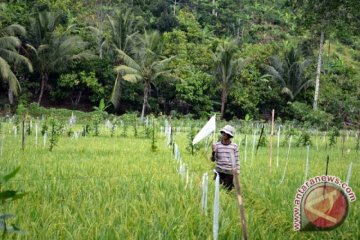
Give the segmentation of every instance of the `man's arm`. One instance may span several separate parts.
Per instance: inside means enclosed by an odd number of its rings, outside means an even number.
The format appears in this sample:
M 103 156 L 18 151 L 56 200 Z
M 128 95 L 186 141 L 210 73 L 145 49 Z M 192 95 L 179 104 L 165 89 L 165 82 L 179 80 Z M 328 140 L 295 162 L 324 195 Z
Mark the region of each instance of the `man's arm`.
M 212 144 L 212 150 L 211 161 L 214 161 L 212 162 L 216 161 L 216 144 Z

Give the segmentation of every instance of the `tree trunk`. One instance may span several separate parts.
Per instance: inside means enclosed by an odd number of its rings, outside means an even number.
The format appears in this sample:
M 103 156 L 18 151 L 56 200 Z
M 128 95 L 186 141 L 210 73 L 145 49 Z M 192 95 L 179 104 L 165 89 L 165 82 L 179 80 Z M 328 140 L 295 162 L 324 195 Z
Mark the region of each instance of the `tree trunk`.
M 48 80 L 48 76 L 47 73 L 43 73 L 41 79 L 41 85 L 40 94 L 38 99 L 38 103 L 40 106 L 42 99 L 45 87 L 45 84 L 46 86 Z
M 173 11 L 174 16 L 176 16 L 176 10 L 177 0 L 174 0 L 174 4 Z
M 150 85 L 148 81 L 146 80 L 144 80 L 144 96 L 142 109 L 141 118 L 143 121 L 145 114 L 146 108 L 148 105 L 148 97 Z
M 319 92 L 320 79 L 322 62 L 323 49 L 324 39 L 324 31 L 321 32 L 320 42 L 319 55 L 318 59 L 317 70 L 315 86 L 315 92 L 314 96 L 313 109 L 316 110 L 317 110 L 318 106 Z
M 77 96 L 74 104 L 77 109 L 78 106 L 82 95 L 82 91 L 80 90 Z
M 12 105 L 14 104 L 14 95 L 12 90 L 10 89 L 9 88 L 8 93 L 9 104 Z
M 217 13 L 215 7 L 215 0 L 212 0 L 213 9 L 212 10 L 212 15 L 217 16 Z
M 113 104 L 116 110 L 118 110 L 119 106 L 120 99 L 121 95 L 121 77 L 120 73 L 118 73 L 116 78 L 111 97 L 111 101 Z
M 227 92 L 224 90 L 222 90 L 221 101 L 221 119 L 224 119 L 225 103 L 226 105 L 227 97 Z

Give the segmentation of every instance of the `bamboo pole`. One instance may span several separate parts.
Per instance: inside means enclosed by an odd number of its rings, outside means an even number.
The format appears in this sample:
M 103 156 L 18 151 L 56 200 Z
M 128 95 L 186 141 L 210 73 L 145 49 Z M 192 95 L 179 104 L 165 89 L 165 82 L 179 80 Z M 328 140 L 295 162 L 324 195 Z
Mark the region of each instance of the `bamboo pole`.
M 236 167 L 236 162 L 234 154 L 231 154 L 231 158 L 232 162 L 233 170 L 232 169 L 233 175 L 233 181 L 235 186 L 238 203 L 239 204 L 240 218 L 242 229 L 243 240 L 247 240 L 247 226 L 245 216 L 245 211 L 243 205 L 243 200 L 242 200 L 240 184 L 239 177 Z
M 234 184 L 235 186 L 237 197 L 239 205 L 240 215 L 242 230 L 243 240 L 247 240 L 247 226 L 245 216 L 245 211 L 243 206 L 243 202 L 241 194 L 241 190 L 239 181 L 239 177 L 237 172 L 236 169 L 233 169 Z

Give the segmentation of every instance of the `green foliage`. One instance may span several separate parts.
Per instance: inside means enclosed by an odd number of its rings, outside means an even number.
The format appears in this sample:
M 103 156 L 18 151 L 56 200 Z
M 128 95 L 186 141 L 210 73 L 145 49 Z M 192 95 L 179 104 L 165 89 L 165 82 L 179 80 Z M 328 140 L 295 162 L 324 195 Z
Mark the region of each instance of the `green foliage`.
M 185 236 L 191 236 L 196 239 L 205 239 L 212 234 L 212 226 L 199 209 L 201 177 L 205 172 L 209 172 L 214 166 L 209 160 L 209 155 L 205 156 L 201 153 L 192 155 L 184 149 L 189 143 L 187 136 L 191 125 L 201 127 L 206 120 L 181 119 L 171 119 L 171 126 L 182 126 L 182 132 L 176 132 L 175 142 L 180 148 L 182 160 L 189 172 L 188 177 L 181 178 L 178 171 L 179 163 L 171 158 L 171 149 L 165 145 L 163 137 L 158 136 L 157 151 L 152 153 L 150 149 L 151 139 L 134 138 L 130 132 L 127 138 L 109 138 L 110 133 L 105 131 L 102 137 L 87 136 L 76 141 L 70 140 L 64 135 L 60 136 L 61 147 L 52 154 L 35 147 L 25 149 L 25 154 L 17 148 L 5 147 L 0 162 L 6 172 L 12 171 L 18 163 L 17 159 L 26 156 L 37 161 L 22 161 L 22 168 L 17 180 L 8 182 L 12 190 L 31 185 L 32 191 L 38 193 L 25 201 L 11 202 L 6 208 L 8 212 L 17 213 L 13 222 L 28 229 L 25 236 L 8 236 L 4 238 L 26 238 L 33 235 L 38 239 L 66 239 L 70 236 L 75 239 L 103 238 L 108 239 L 128 239 L 134 238 L 149 239 L 163 238 L 170 239 L 181 239 Z M 279 168 L 273 166 L 270 174 L 268 164 L 269 153 L 267 148 L 259 148 L 251 162 L 251 136 L 248 140 L 247 162 L 242 161 L 241 171 L 244 194 L 244 206 L 252 206 L 247 209 L 251 217 L 248 222 L 249 229 L 259 228 L 259 231 L 249 231 L 249 239 L 262 239 L 268 236 L 272 239 L 296 238 L 300 235 L 306 239 L 321 238 L 341 238 L 345 236 L 350 239 L 357 236 L 357 213 L 360 205 L 350 202 L 351 211 L 345 224 L 331 232 L 295 232 L 281 229 L 292 221 L 292 215 L 282 209 L 293 210 L 288 205 L 294 201 L 294 193 L 304 179 L 302 174 L 305 164 L 306 148 L 291 149 L 288 167 L 283 184 L 279 184 L 286 163 L 287 145 L 279 148 Z M 221 188 L 221 198 L 220 205 L 224 221 L 219 228 L 219 239 L 235 239 L 241 235 L 241 228 L 232 228 L 239 223 L 238 204 L 233 194 L 225 194 Z M 324 162 L 315 159 L 326 159 L 327 151 L 324 147 L 325 142 L 318 141 L 318 150 L 310 150 L 309 175 L 324 172 Z M 331 175 L 346 177 L 348 165 L 343 161 L 333 161 L 329 168 Z M 357 161 L 352 162 L 353 176 L 350 180 L 350 185 L 355 193 L 359 191 L 359 179 L 355 177 L 360 167 Z M 66 223 L 64 226 L 40 229 L 26 226 L 40 226 L 49 219 L 53 222 Z M 350 134 L 345 144 L 345 149 L 353 147 L 355 142 L 354 134 Z M 341 150 L 335 147 L 331 151 L 332 159 L 341 159 Z M 344 159 L 356 159 L 357 153 L 353 150 L 344 152 Z M 6 138 L 7 146 L 17 145 L 20 140 L 10 136 Z M 214 181 L 209 181 L 208 196 L 214 196 Z M 6 133 L 14 126 L 7 122 L 1 124 Z M 81 221 L 76 217 L 71 217 L 75 208 L 79 216 L 85 217 L 87 221 Z M 109 223 L 109 219 L 124 219 L 114 227 Z M 292 123 L 284 122 L 282 130 L 284 135 Z M 234 142 L 238 143 L 239 138 L 244 135 L 235 135 Z M 154 121 L 158 132 L 158 125 L 163 119 Z M 244 150 L 242 146 L 240 158 L 244 157 Z M 116 129 L 116 135 L 121 133 L 122 129 Z M 269 184 L 276 186 L 269 191 Z M 79 130 L 81 124 L 72 127 Z M 266 226 L 269 230 L 261 230 L 262 226 Z M 148 222 L 152 227 L 144 227 Z M 95 224 L 102 229 L 94 229 Z M 243 125 L 236 125 L 238 130 Z M 208 216 L 211 211 L 211 206 L 208 210 Z M 98 217 L 105 213 L 106 217 Z M 39 208 L 39 198 L 42 202 Z M 273 224 L 267 224 L 271 219 Z M 75 162 L 72 156 L 76 156 Z
M 308 105 L 304 103 L 299 102 L 295 102 L 291 104 L 290 103 L 290 108 L 293 113 L 294 118 L 308 123 L 313 126 L 319 127 L 321 129 L 326 129 L 331 123 L 333 119 L 332 115 L 325 112 L 321 110 L 314 110 Z
M 150 126 L 149 128 L 149 119 L 147 118 L 144 122 L 144 126 L 143 124 L 144 130 L 144 137 L 146 138 L 150 138 L 152 130 Z
M 289 127 L 285 133 L 285 135 L 284 139 L 281 144 L 281 146 L 286 146 L 284 147 L 288 146 L 288 145 L 290 141 L 290 139 L 292 136 L 296 136 L 296 132 L 294 128 L 290 127 Z
M 215 66 L 214 67 L 214 72 L 215 78 L 218 83 L 219 88 L 221 92 L 221 118 L 224 119 L 225 110 L 225 106 L 227 102 L 228 98 L 230 94 L 230 90 L 234 84 L 235 81 L 243 68 L 245 67 L 246 63 L 243 59 L 238 56 L 236 51 L 237 49 L 238 41 L 235 39 L 223 39 L 217 44 L 216 50 L 213 54 L 213 58 Z
M 41 133 L 43 137 L 48 130 L 48 125 L 47 121 L 43 121 L 41 128 Z
M 62 18 L 63 14 L 59 12 L 40 11 L 32 17 L 29 31 L 30 39 L 30 43 L 26 45 L 30 58 L 40 76 L 41 87 L 38 102 L 40 105 L 45 88 L 48 83 L 50 73 L 58 73 L 67 70 L 71 64 L 76 60 L 80 60 L 89 59 L 94 57 L 87 48 L 88 44 L 82 40 L 82 38 L 78 35 L 71 34 L 71 27 L 68 29 L 63 26 Z M 60 31 L 61 27 L 64 27 L 64 31 Z
M 69 137 L 73 136 L 74 132 L 71 127 L 67 129 L 66 135 Z
M 100 97 L 104 97 L 105 90 L 103 86 L 99 82 L 94 71 L 88 72 L 82 71 L 78 73 L 61 74 L 57 82 L 58 86 L 57 90 L 50 92 L 54 100 L 60 100 L 70 98 L 72 104 L 76 107 L 79 103 L 81 99 L 83 93 L 90 92 L 90 96 L 89 100 L 93 103 L 98 101 Z
M 303 147 L 308 146 L 312 146 L 311 136 L 309 132 L 304 129 L 303 129 L 297 139 L 296 145 L 297 147 L 301 146 Z
M 282 93 L 288 95 L 292 101 L 294 100 L 298 94 L 309 86 L 312 82 L 306 75 L 306 71 L 310 64 L 310 60 L 302 60 L 301 52 L 297 49 L 292 48 L 285 53 L 284 60 L 281 60 L 279 56 L 272 56 L 270 59 L 270 65 L 266 65 L 265 68 L 270 77 L 280 85 L 282 89 Z
M 107 112 L 120 114 L 142 108 L 141 117 L 151 112 L 167 114 L 174 113 L 178 117 L 185 114 L 191 114 L 196 118 L 202 118 L 214 111 L 220 111 L 228 119 L 236 117 L 241 119 L 248 114 L 255 119 L 266 119 L 272 108 L 282 120 L 297 120 L 322 129 L 334 126 L 341 127 L 345 125 L 352 128 L 359 122 L 360 101 L 358 97 L 360 87 L 359 34 L 359 1 L 311 1 L 307 0 L 293 1 L 235 1 L 231 0 L 217 1 L 171 1 L 159 0 L 147 2 L 141 1 L 64 1 L 34 0 L 30 1 L 6 1 L 0 4 L 0 97 L 1 113 L 11 113 L 7 109 L 31 105 L 28 110 L 49 116 L 48 111 L 30 103 L 34 101 L 41 103 L 43 97 L 45 106 L 65 107 L 90 111 L 93 105 L 102 99 L 115 105 L 108 108 Z M 236 58 L 248 59 L 242 71 L 230 80 L 231 87 L 221 93 L 225 85 L 215 81 L 221 74 L 213 72 L 219 64 L 213 55 L 223 39 L 237 39 L 232 52 Z M 313 90 L 309 80 L 313 80 L 315 72 L 314 61 L 317 55 L 319 31 L 325 31 L 324 51 L 319 103 L 319 111 L 311 111 L 310 105 L 313 98 Z M 92 114 L 82 114 L 86 120 L 92 119 Z M 159 30 L 158 34 L 152 34 L 153 30 Z M 289 100 L 297 103 L 287 104 Z
M 17 95 L 20 87 L 20 84 L 13 66 L 11 65 L 17 65 L 20 63 L 25 64 L 31 73 L 33 69 L 31 63 L 28 58 L 20 54 L 17 49 L 21 46 L 21 40 L 17 37 L 22 37 L 26 35 L 26 31 L 24 27 L 18 24 L 13 23 L 9 26 L 3 27 L 0 21 L 0 80 L 5 82 L 8 86 L 8 90 L 13 94 Z M 0 8 L 0 15 L 4 14 Z M 10 100 L 10 104 L 13 104 L 12 100 Z
M 82 123 L 87 122 L 91 120 L 94 114 L 93 112 L 90 113 L 81 111 L 65 109 L 55 108 L 45 108 L 38 105 L 40 104 L 35 103 L 31 103 L 29 106 L 28 110 L 28 114 L 32 116 L 33 117 L 52 116 L 57 119 L 63 122 L 67 121 L 72 114 L 72 113 L 75 114 L 77 118 L 77 122 Z
M 261 109 L 268 108 L 283 109 L 282 103 L 276 88 L 268 80 L 263 77 L 262 69 L 258 68 L 265 63 L 274 50 L 273 46 L 269 44 L 260 45 L 248 44 L 243 45 L 240 53 L 243 58 L 247 57 L 248 58 L 246 67 L 241 71 L 241 75 L 234 81 L 234 85 L 230 92 L 230 97 L 229 108 L 234 109 L 230 114 L 242 118 L 247 114 L 251 115 L 255 119 L 259 119 Z M 275 103 L 281 106 L 276 106 L 274 103 Z
M 49 120 L 50 130 L 50 136 L 49 140 L 50 144 L 49 147 L 49 151 L 51 152 L 57 144 L 59 140 L 59 136 L 61 135 L 64 130 L 64 125 L 60 122 L 54 118 L 50 118 Z
M 93 121 L 94 136 L 99 136 L 99 125 L 100 123 L 99 118 L 95 117 Z
M 101 99 L 99 103 L 99 106 L 98 107 L 94 107 L 92 108 L 96 111 L 94 111 L 94 117 L 93 115 L 94 120 L 96 118 L 100 123 L 100 121 L 106 119 L 104 118 L 108 116 L 108 112 L 107 114 L 106 110 L 108 106 L 105 105 L 105 103 L 104 99 Z
M 17 107 L 16 112 L 17 115 L 21 117 L 24 117 L 26 113 L 26 108 L 23 104 L 19 104 Z
M 266 147 L 268 143 L 268 142 L 265 136 L 264 135 L 259 139 L 258 146 L 261 147 Z
M 8 174 L 4 176 L 0 176 L 0 205 L 2 206 L 6 203 L 13 201 L 14 201 L 23 197 L 28 193 L 24 192 L 20 192 L 16 190 L 3 190 L 3 185 L 5 184 L 19 172 L 20 168 L 21 167 L 17 167 L 17 168 Z M 22 234 L 23 230 L 22 232 L 17 225 L 8 223 L 8 219 L 9 219 L 16 216 L 12 214 L 0 214 L 0 231 L 2 231 L 2 238 L 7 237 L 5 236 L 9 233 L 13 233 Z
M 156 31 L 151 32 L 146 32 L 142 35 L 137 36 L 133 41 L 131 47 L 131 54 L 128 54 L 120 49 L 116 49 L 118 55 L 122 62 L 123 63 L 115 67 L 115 71 L 122 76 L 124 80 L 135 83 L 140 82 L 143 84 L 143 103 L 141 115 L 142 120 L 146 114 L 146 110 L 149 106 L 148 96 L 151 90 L 151 84 L 154 84 L 157 79 L 161 76 L 167 76 L 171 73 L 167 68 L 168 63 L 172 60 L 172 57 L 168 58 L 162 56 L 162 43 L 160 34 Z M 113 95 L 117 93 L 113 93 Z
M 29 118 L 27 119 L 27 123 L 26 128 L 27 126 L 26 131 L 27 135 L 31 135 L 32 131 L 31 133 L 31 119 Z
M 123 114 L 120 118 L 122 130 L 121 136 L 123 137 L 127 137 L 128 135 L 128 129 L 130 125 L 131 127 L 131 123 L 136 115 L 131 113 L 126 113 L 128 114 Z
M 205 73 L 200 71 L 194 72 L 189 71 L 179 82 L 176 86 L 176 94 L 179 100 L 183 102 L 184 106 L 186 104 L 190 111 L 196 117 L 202 118 L 208 116 L 212 110 L 212 106 L 211 95 L 213 94 L 214 90 L 211 85 L 213 78 L 209 75 Z
M 200 146 L 199 144 L 193 145 L 192 142 L 194 138 L 198 131 L 198 129 L 193 126 L 195 125 L 191 124 L 190 129 L 190 130 L 187 135 L 187 143 L 186 150 L 192 154 L 190 155 L 194 155 L 194 153 L 200 150 Z
M 319 1 L 303 0 L 301 1 L 295 1 L 292 3 L 298 17 L 297 18 L 299 28 L 302 27 L 307 29 L 324 31 L 328 33 L 349 36 L 354 33 L 357 34 L 356 30 L 360 20 L 355 18 L 358 16 L 358 11 L 353 9 L 359 9 L 360 5 L 358 1 Z
M 82 128 L 82 136 L 85 137 L 90 134 L 91 129 L 89 124 L 84 124 Z
M 340 132 L 338 128 L 336 127 L 332 127 L 331 131 L 330 129 L 329 138 L 329 146 L 331 147 L 335 145 L 336 145 L 337 141 L 337 136 L 338 138 L 340 136 Z
M 156 152 L 158 150 L 158 146 L 156 144 L 157 140 L 156 131 L 157 133 L 156 128 L 155 118 L 152 116 L 151 118 L 152 122 L 151 133 L 152 131 L 151 140 L 151 150 L 152 152 Z
M 133 119 L 133 123 L 134 133 L 134 137 L 137 137 L 138 135 L 138 128 L 137 117 L 134 113 Z

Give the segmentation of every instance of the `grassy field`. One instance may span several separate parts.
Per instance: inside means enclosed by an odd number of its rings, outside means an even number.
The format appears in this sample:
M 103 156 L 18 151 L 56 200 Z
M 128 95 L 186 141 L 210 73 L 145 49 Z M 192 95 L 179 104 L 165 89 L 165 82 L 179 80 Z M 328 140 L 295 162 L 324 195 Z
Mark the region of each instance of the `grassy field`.
M 13 189 L 27 191 L 27 195 L 20 200 L 0 205 L 0 213 L 7 212 L 17 214 L 14 222 L 27 232 L 23 235 L 8 235 L 9 238 L 22 239 L 212 239 L 212 212 L 214 189 L 212 170 L 215 166 L 208 159 L 210 152 L 204 153 L 203 149 L 194 155 L 189 154 L 185 149 L 188 143 L 186 133 L 177 133 L 174 138 L 180 149 L 182 158 L 188 170 L 188 181 L 179 174 L 179 162 L 174 160 L 171 149 L 166 146 L 165 136 L 158 131 L 157 136 L 157 152 L 151 152 L 151 139 L 146 139 L 139 128 L 139 137 L 134 137 L 130 129 L 126 137 L 121 136 L 122 129 L 117 129 L 114 137 L 110 137 L 110 132 L 102 128 L 98 137 L 92 136 L 75 138 L 62 135 L 51 153 L 48 149 L 48 145 L 44 148 L 41 134 L 36 146 L 34 132 L 25 138 L 25 150 L 21 151 L 21 135 L 14 136 L 13 127 L 8 124 L 4 125 L 5 135 L 0 163 L 2 176 L 20 165 L 22 170 L 2 189 Z M 279 153 L 279 167 L 276 166 L 276 138 L 274 138 L 273 167 L 270 173 L 268 165 L 268 147 L 260 147 L 253 158 L 251 136 L 248 136 L 247 160 L 245 163 L 245 146 L 241 143 L 241 167 L 240 182 L 242 187 L 249 239 L 360 239 L 360 205 L 358 200 L 350 204 L 350 211 L 348 217 L 340 227 L 328 232 L 296 232 L 292 230 L 293 202 L 297 188 L 304 183 L 306 152 L 306 147 L 291 147 L 288 166 L 283 183 L 279 184 L 283 174 L 287 158 L 288 146 L 281 147 Z M 345 141 L 344 152 L 340 143 L 331 148 L 326 147 L 321 137 L 317 141 L 317 146 L 310 147 L 309 170 L 308 178 L 325 174 L 326 155 L 330 155 L 329 175 L 335 175 L 345 181 L 349 164 L 353 162 L 350 184 L 354 192 L 360 196 L 360 163 L 359 155 L 355 150 L 355 139 L 351 137 Z M 235 193 L 221 190 L 220 203 L 219 239 L 241 239 L 241 228 L 239 220 L 239 212 Z M 208 211 L 205 215 L 201 209 L 201 187 L 202 175 L 209 171 L 209 193 Z M 239 135 L 233 140 L 244 143 L 244 135 Z

